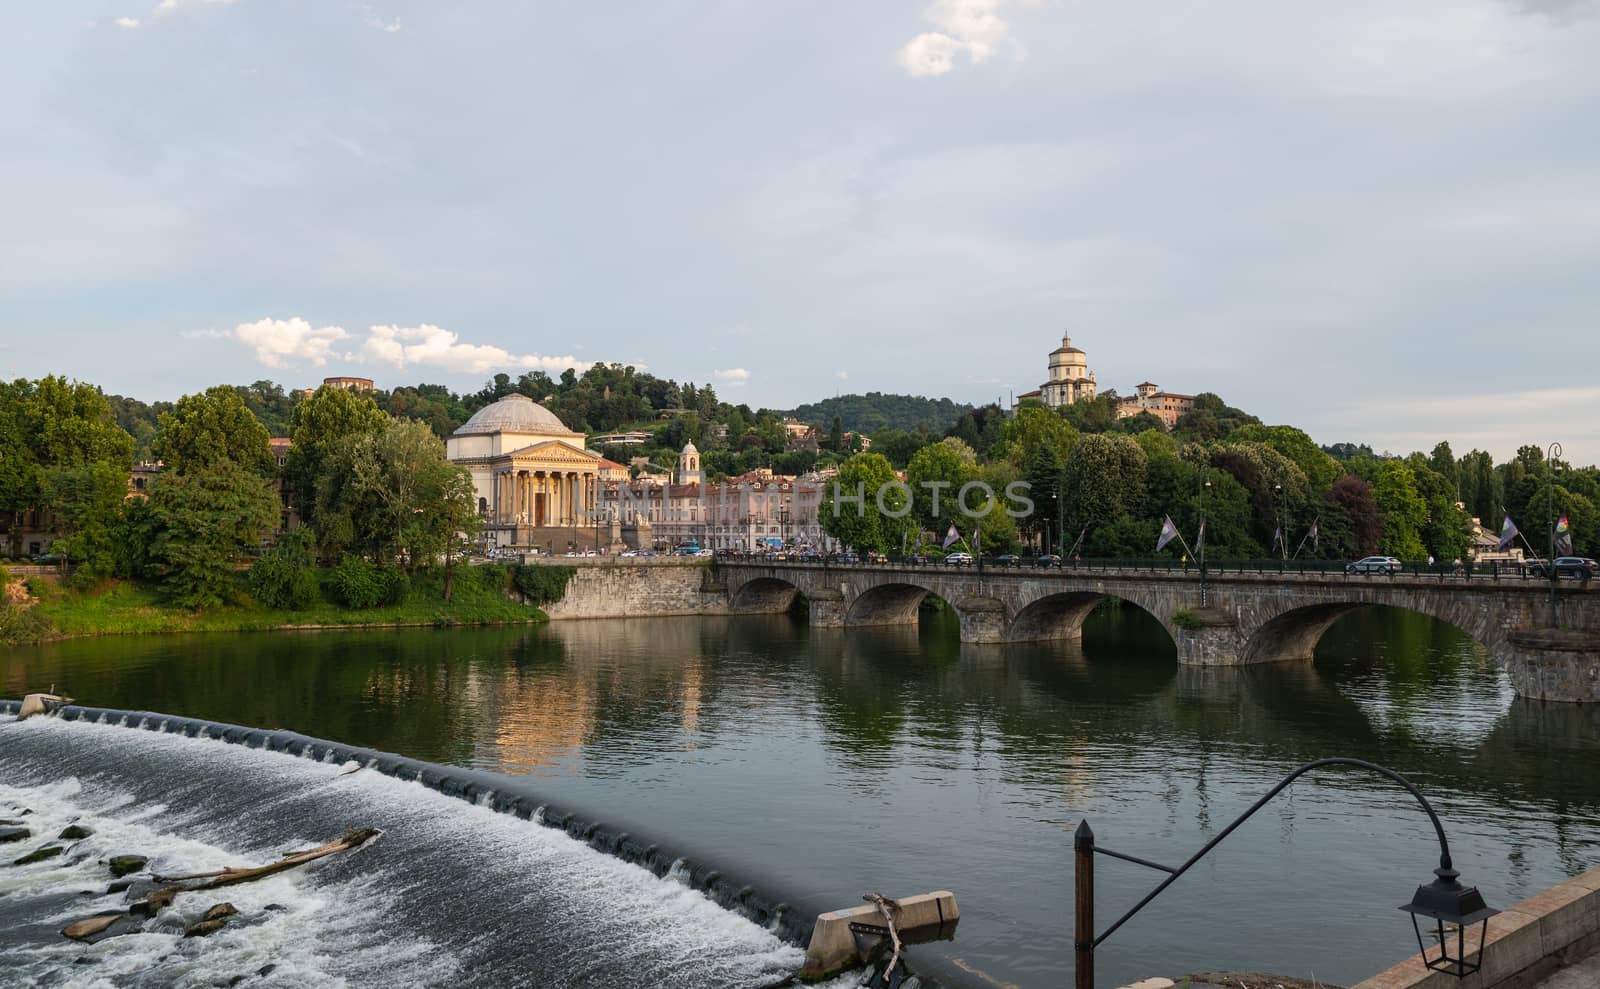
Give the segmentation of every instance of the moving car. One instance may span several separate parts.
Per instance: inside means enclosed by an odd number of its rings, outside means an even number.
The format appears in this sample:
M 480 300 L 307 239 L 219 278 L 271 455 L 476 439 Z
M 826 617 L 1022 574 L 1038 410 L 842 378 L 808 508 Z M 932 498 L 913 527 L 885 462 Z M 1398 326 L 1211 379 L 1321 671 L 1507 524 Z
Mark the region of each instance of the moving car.
M 1569 577 L 1585 580 L 1600 576 L 1600 565 L 1593 559 L 1578 557 L 1559 557 L 1554 560 L 1556 577 Z M 1524 564 L 1524 573 L 1533 576 L 1547 577 L 1549 573 L 1544 560 L 1533 560 Z
M 1380 556 L 1372 556 L 1346 565 L 1345 572 L 1349 574 L 1370 573 L 1395 574 L 1400 572 L 1402 568 L 1402 562 L 1394 557 Z
M 1062 559 L 1059 555 L 1053 554 L 1045 554 L 1036 558 L 1035 565 L 1039 567 L 1058 567 L 1062 564 Z
M 973 564 L 973 558 L 971 554 L 964 552 L 955 552 L 947 555 L 944 559 L 945 565 L 958 566 L 964 566 Z
M 994 558 L 994 562 L 997 566 L 1006 567 L 1018 567 L 1021 563 L 1021 558 L 1015 554 L 1008 553 L 1002 554 Z

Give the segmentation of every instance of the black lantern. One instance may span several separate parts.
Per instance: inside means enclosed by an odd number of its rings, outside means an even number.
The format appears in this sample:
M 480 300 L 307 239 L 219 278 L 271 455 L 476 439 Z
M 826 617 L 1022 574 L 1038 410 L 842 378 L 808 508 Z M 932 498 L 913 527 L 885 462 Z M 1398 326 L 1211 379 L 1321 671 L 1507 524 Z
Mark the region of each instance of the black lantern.
M 1488 918 L 1500 911 L 1488 907 L 1477 887 L 1465 887 L 1458 882 L 1458 874 L 1447 862 L 1435 870 L 1436 880 L 1418 888 L 1411 902 L 1399 908 L 1411 914 L 1423 962 L 1428 969 L 1463 978 L 1481 969 Z

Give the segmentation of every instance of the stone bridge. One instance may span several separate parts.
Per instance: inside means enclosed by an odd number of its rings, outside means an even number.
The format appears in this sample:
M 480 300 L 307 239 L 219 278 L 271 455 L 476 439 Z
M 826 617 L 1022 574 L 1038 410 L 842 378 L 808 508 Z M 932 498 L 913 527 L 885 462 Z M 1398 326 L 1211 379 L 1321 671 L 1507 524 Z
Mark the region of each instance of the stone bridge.
M 1518 578 L 1284 572 L 1208 574 L 1203 593 L 1197 571 L 1094 568 L 1047 570 L 894 565 L 844 566 L 790 562 L 718 560 L 715 571 L 733 612 L 777 612 L 787 610 L 801 594 L 809 604 L 811 625 L 821 627 L 915 624 L 923 598 L 931 594 L 945 601 L 958 615 L 963 642 L 998 642 L 1080 638 L 1084 619 L 1106 598 L 1122 599 L 1150 613 L 1173 637 L 1180 664 L 1223 665 L 1310 660 L 1323 633 L 1340 617 L 1363 606 L 1389 606 L 1426 614 L 1464 630 L 1507 667 L 1518 694 L 1539 699 L 1600 702 L 1600 587 L 1571 580 L 1558 583 L 1553 621 L 1549 583 Z

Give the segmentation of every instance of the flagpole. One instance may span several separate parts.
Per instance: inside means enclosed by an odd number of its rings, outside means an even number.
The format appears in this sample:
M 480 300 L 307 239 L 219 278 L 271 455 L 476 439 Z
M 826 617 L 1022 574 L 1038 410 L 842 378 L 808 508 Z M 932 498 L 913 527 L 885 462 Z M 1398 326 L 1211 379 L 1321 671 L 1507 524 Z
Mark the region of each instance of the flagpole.
M 1320 521 L 1320 517 L 1314 519 L 1312 528 L 1308 530 L 1307 534 L 1303 537 L 1295 552 L 1293 559 L 1297 559 L 1300 551 L 1304 546 L 1305 542 L 1310 538 L 1310 535 Z

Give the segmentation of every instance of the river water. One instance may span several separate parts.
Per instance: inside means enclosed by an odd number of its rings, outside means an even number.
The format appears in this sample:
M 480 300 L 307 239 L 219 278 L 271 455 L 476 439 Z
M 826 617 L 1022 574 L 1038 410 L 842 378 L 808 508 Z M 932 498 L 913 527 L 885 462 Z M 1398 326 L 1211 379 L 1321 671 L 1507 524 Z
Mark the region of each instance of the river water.
M 1346 617 L 1327 634 L 1314 665 L 1181 669 L 1162 628 L 1136 610 L 1107 608 L 1090 617 L 1083 644 L 962 645 L 949 613 L 925 610 L 921 629 L 815 630 L 788 616 L 576 622 L 526 629 L 357 631 L 81 640 L 10 651 L 0 661 L 0 697 L 54 686 L 86 703 L 283 729 L 428 760 L 518 776 L 551 799 L 612 812 L 781 897 L 844 908 L 864 894 L 954 890 L 964 914 L 954 942 L 935 949 L 1005 985 L 1061 986 L 1071 966 L 1071 831 L 1087 816 L 1103 846 L 1176 865 L 1298 763 L 1335 754 L 1369 759 L 1409 775 L 1439 807 L 1462 876 L 1503 907 L 1600 861 L 1600 711 L 1515 699 L 1503 674 L 1459 632 L 1424 617 L 1375 609 Z M 215 741 L 127 742 L 127 729 L 61 723 L 0 751 L 0 802 L 113 818 L 120 807 L 174 826 L 207 862 L 288 841 L 324 839 L 396 805 L 422 807 L 427 848 L 467 849 L 471 882 L 446 899 L 456 910 L 420 910 L 416 891 L 451 874 L 435 863 L 406 882 L 395 863 L 428 861 L 417 836 L 391 842 L 395 861 L 344 881 L 375 884 L 368 894 L 328 888 L 302 930 L 370 931 L 349 943 L 348 958 L 385 950 L 415 966 L 413 982 L 471 980 L 498 985 L 756 985 L 798 957 L 765 932 L 644 871 L 605 867 L 587 847 L 396 782 L 337 783 L 331 769 L 269 752 L 212 757 Z M 1228 968 L 1277 971 L 1350 985 L 1415 948 L 1401 904 L 1437 863 L 1431 828 L 1407 795 L 1379 778 L 1338 770 L 1302 779 L 1100 948 L 1100 982 Z M 1105 858 L 1098 865 L 1097 913 L 1103 927 L 1162 876 Z M 475 937 L 474 912 L 516 919 L 517 937 Z M 233 811 L 207 807 L 225 777 L 266 781 L 229 794 Z M 295 813 L 241 816 L 252 788 Z M 639 939 L 624 970 L 597 960 Z M 361 985 L 359 961 L 322 974 Z M 187 765 L 211 783 L 197 791 L 171 760 Z M 0 724 L 0 747 L 29 728 Z M 365 896 L 364 922 L 339 912 Z

